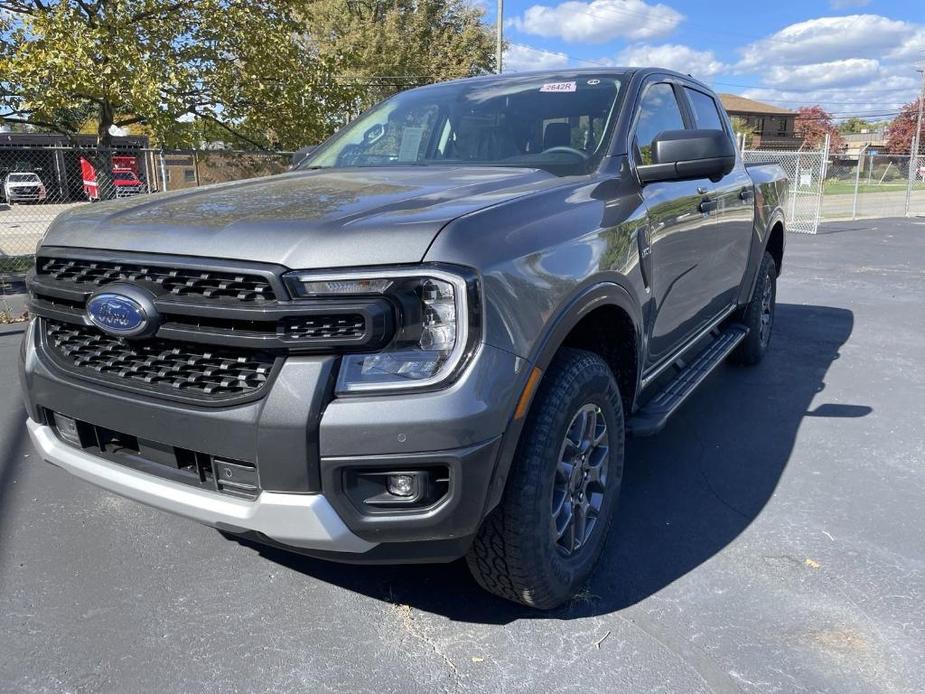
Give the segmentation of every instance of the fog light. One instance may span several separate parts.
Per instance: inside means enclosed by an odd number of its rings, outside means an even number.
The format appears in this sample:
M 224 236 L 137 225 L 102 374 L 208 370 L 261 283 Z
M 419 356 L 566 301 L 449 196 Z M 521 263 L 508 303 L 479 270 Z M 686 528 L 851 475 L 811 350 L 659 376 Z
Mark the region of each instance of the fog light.
M 59 435 L 67 442 L 78 447 L 82 447 L 80 436 L 76 421 L 72 418 L 56 413 L 54 415 L 54 423 Z
M 409 497 L 413 495 L 415 491 L 414 476 L 407 474 L 395 474 L 387 476 L 387 489 L 389 493 L 395 496 L 405 497 Z

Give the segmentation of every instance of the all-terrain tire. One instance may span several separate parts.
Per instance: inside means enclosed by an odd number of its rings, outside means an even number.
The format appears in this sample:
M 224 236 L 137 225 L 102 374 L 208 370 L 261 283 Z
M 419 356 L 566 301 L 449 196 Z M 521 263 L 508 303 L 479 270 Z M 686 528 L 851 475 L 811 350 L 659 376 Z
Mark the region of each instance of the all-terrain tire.
M 758 364 L 763 358 L 772 338 L 776 301 L 776 287 L 777 271 L 775 262 L 772 256 L 766 252 L 759 267 L 757 280 L 750 301 L 741 311 L 739 321 L 750 330 L 748 334 L 730 355 L 729 359 L 732 363 L 749 366 Z
M 622 403 L 617 384 L 607 363 L 595 353 L 563 347 L 545 373 L 524 427 L 500 503 L 484 521 L 467 556 L 467 563 L 477 582 L 486 590 L 507 599 L 540 609 L 551 609 L 568 600 L 584 585 L 597 561 L 605 541 L 622 482 L 625 433 Z M 567 434 L 573 431 L 574 419 L 582 409 L 590 406 L 606 427 L 606 452 L 601 449 L 599 459 L 607 463 L 605 484 L 595 487 L 602 498 L 599 511 L 586 539 L 576 550 L 564 550 L 558 543 L 552 493 L 561 486 L 560 462 Z

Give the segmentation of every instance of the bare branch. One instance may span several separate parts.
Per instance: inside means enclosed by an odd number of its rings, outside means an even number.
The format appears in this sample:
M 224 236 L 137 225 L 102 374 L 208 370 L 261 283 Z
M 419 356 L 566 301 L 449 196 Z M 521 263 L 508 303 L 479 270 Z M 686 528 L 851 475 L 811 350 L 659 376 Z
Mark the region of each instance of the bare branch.
M 92 25 L 96 24 L 97 17 L 96 6 L 92 7 L 85 2 L 85 0 L 76 0 L 78 4 L 85 13 L 87 17 L 90 24 Z
M 138 123 L 142 123 L 146 121 L 146 118 L 141 116 L 136 116 L 112 123 L 117 127 L 123 127 L 134 124 Z
M 217 118 L 209 114 L 199 113 L 195 111 L 191 111 L 193 114 L 210 121 L 216 124 L 220 127 L 241 140 L 250 144 L 262 151 L 269 151 L 269 149 L 264 145 L 238 132 L 228 125 Z
M 129 22 L 138 22 L 155 16 L 164 17 L 174 13 L 187 7 L 192 7 L 195 3 L 191 0 L 182 0 L 167 7 L 162 7 L 147 11 L 137 13 L 131 16 Z
M 20 2 L 0 2 L 0 10 L 5 10 L 15 14 L 21 14 L 34 15 L 36 7 L 32 7 Z M 42 6 L 40 9 L 44 9 Z

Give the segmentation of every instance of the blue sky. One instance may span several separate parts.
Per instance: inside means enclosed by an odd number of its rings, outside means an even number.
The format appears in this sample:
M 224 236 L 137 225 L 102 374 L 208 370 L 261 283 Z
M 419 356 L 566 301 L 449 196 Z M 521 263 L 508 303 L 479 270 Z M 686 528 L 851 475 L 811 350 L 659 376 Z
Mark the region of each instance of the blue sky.
M 915 67 L 925 65 L 925 0 L 767 0 L 763 2 L 716 0 L 505 0 L 506 72 L 555 67 L 609 65 L 658 65 L 693 74 L 719 91 L 740 94 L 790 109 L 819 103 L 839 118 L 857 114 L 876 120 L 890 117 L 901 105 L 916 99 L 921 82 Z M 495 22 L 495 1 L 481 0 L 488 21 Z

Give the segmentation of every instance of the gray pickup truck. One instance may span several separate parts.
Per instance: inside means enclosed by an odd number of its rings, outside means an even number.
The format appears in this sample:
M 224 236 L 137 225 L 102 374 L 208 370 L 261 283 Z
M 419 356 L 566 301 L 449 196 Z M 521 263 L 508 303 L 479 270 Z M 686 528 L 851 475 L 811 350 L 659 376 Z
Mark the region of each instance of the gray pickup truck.
M 567 601 L 587 579 L 603 547 L 621 486 L 626 435 L 653 435 L 719 363 L 756 364 L 769 346 L 785 239 L 786 179 L 775 165 L 745 169 L 728 118 L 712 91 L 692 78 L 661 69 L 599 69 L 487 76 L 401 92 L 356 119 L 287 174 L 78 208 L 57 218 L 41 244 L 29 283 L 33 315 L 22 349 L 22 377 L 32 441 L 43 459 L 111 491 L 215 527 L 230 536 L 344 562 L 440 562 L 466 557 L 476 580 L 490 592 L 542 609 Z

